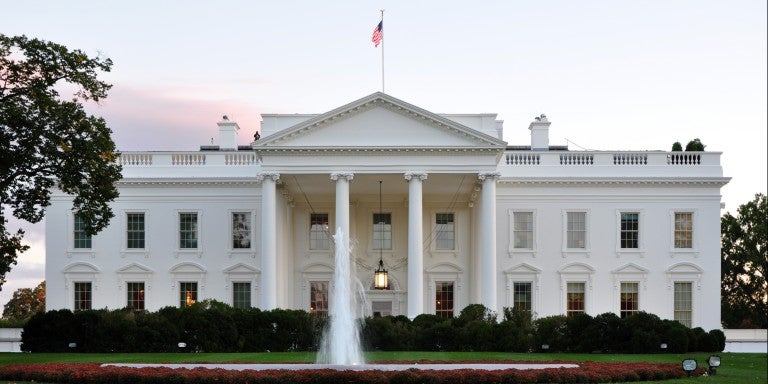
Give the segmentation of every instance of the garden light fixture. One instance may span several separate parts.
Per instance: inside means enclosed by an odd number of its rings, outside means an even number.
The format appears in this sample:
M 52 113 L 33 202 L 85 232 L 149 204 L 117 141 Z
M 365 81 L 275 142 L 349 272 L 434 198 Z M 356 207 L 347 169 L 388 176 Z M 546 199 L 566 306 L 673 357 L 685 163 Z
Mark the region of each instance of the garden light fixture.
M 689 358 L 682 361 L 682 368 L 687 374 L 690 377 L 697 367 L 697 363 L 695 359 Z
M 707 361 L 708 367 L 709 365 L 708 371 L 709 375 L 716 375 L 716 370 L 721 364 L 721 359 L 719 355 L 712 355 L 708 357 Z

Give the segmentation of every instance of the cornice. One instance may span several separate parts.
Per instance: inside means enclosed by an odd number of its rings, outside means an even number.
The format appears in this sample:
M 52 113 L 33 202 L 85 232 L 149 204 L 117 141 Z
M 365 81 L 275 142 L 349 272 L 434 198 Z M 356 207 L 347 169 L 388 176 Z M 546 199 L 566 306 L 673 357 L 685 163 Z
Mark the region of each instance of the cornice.
M 129 178 L 118 180 L 117 185 L 121 187 L 138 186 L 188 185 L 203 186 L 256 186 L 261 185 L 254 174 L 254 177 L 246 178 L 159 178 Z
M 485 153 L 503 153 L 505 148 L 499 147 L 359 147 L 304 147 L 255 147 L 256 153 L 267 153 L 271 155 L 279 155 L 281 154 L 293 156 L 300 155 L 313 155 L 321 153 L 328 154 L 328 153 L 350 155 L 365 155 L 385 153 L 399 153 L 420 154 L 441 153 L 462 154 Z
M 499 184 L 520 185 L 619 185 L 689 185 L 712 186 L 722 187 L 732 179 L 727 177 L 703 177 L 699 178 L 683 177 L 614 177 L 596 178 L 574 177 L 555 177 L 551 178 L 543 177 L 539 178 L 535 177 L 525 177 L 521 178 L 511 177 L 501 177 L 498 182 Z

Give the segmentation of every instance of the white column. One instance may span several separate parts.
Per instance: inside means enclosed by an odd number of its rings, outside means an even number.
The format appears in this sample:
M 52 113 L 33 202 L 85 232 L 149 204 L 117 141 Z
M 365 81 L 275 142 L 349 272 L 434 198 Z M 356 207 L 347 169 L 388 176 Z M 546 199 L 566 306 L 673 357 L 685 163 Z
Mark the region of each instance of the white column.
M 404 177 L 409 183 L 409 187 L 408 206 L 409 210 L 408 223 L 408 270 L 407 315 L 411 320 L 424 312 L 423 234 L 422 182 L 427 179 L 427 174 L 422 172 L 405 172 Z
M 279 172 L 263 172 L 258 174 L 256 180 L 262 184 L 261 227 L 261 232 L 262 236 L 261 241 L 261 298 L 260 307 L 264 310 L 271 310 L 277 308 L 277 233 L 276 229 L 277 225 L 276 220 L 277 203 L 276 196 L 276 184 L 280 177 Z
M 481 303 L 489 309 L 498 313 L 497 291 L 497 275 L 496 264 L 497 260 L 496 251 L 496 181 L 500 176 L 500 172 L 480 172 L 477 177 L 482 183 L 482 190 L 480 220 L 480 271 L 481 278 L 480 293 Z
M 344 238 L 347 243 L 345 248 L 349 248 L 350 229 L 349 226 L 349 184 L 352 180 L 354 176 L 352 172 L 335 172 L 330 175 L 331 180 L 336 181 L 336 193 L 335 191 L 336 207 L 335 216 L 336 226 L 335 230 L 340 229 L 344 234 Z

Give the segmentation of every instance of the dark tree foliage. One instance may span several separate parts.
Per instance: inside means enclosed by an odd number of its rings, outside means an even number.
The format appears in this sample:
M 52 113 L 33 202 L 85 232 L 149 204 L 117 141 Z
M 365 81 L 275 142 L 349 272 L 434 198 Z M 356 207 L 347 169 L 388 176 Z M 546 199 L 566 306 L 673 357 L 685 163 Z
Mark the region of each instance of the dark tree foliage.
M 736 217 L 727 212 L 721 219 L 721 254 L 721 280 L 722 284 L 721 313 L 723 324 L 726 328 L 768 328 L 767 310 L 768 284 L 765 279 L 768 261 L 768 203 L 765 195 L 758 193 L 752 201 L 739 206 Z
M 4 306 L 2 317 L 8 320 L 25 321 L 36 313 L 45 311 L 45 303 L 46 289 L 45 280 L 34 288 L 22 288 L 18 289 L 14 292 L 12 297 Z
M 673 143 L 672 147 L 672 151 L 683 151 L 682 145 L 679 141 L 674 143 Z
M 6 227 L 8 210 L 16 218 L 35 224 L 42 219 L 49 204 L 52 187 L 74 196 L 73 208 L 83 220 L 88 233 L 95 234 L 107 225 L 113 214 L 108 204 L 119 195 L 115 184 L 120 178 L 121 168 L 116 162 L 117 155 L 110 130 L 102 118 L 87 114 L 82 106 L 84 102 L 98 102 L 106 97 L 111 85 L 97 79 L 97 72 L 110 70 L 112 63 L 111 59 L 91 58 L 79 50 L 70 50 L 62 45 L 23 36 L 10 37 L 0 34 L 0 289 L 19 254 L 29 248 L 21 243 L 24 233 L 22 229 L 11 235 Z M 73 95 L 66 99 L 58 94 L 61 89 L 73 89 Z
M 696 138 L 688 142 L 686 146 L 685 151 L 704 151 L 706 146 L 701 142 L 699 138 Z

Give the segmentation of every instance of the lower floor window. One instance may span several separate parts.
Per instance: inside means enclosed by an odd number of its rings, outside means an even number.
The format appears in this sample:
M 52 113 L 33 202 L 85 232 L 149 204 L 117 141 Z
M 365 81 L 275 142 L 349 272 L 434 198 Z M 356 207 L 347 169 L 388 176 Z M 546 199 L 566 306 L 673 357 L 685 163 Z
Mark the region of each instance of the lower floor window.
M 128 282 L 126 292 L 127 290 L 127 307 L 138 310 L 142 310 L 145 309 L 145 291 L 144 282 Z
M 581 282 L 575 283 L 568 282 L 567 285 L 567 305 L 566 316 L 572 316 L 576 314 L 585 312 L 585 283 Z
M 377 317 L 390 316 L 392 315 L 392 301 L 372 301 L 372 313 L 373 317 Z
M 251 307 L 251 282 L 233 282 L 233 299 L 232 303 L 234 308 L 246 309 Z
M 454 316 L 454 282 L 439 281 L 435 283 L 436 290 L 435 305 L 436 310 L 435 314 L 440 317 L 451 318 Z
M 675 320 L 688 327 L 692 326 L 692 282 L 674 282 L 674 320 Z
M 514 297 L 513 308 L 529 312 L 532 310 L 532 282 L 515 282 L 513 286 L 514 292 Z
M 314 281 L 310 283 L 310 313 L 314 314 L 319 317 L 328 317 L 328 313 L 329 299 L 328 300 L 329 289 L 327 281 Z
M 198 299 L 198 289 L 197 282 L 180 282 L 180 299 L 179 306 L 182 308 L 190 306 L 196 303 Z
M 83 310 L 88 310 L 92 309 L 92 282 L 74 282 L 74 311 Z
M 638 287 L 638 283 L 632 282 L 621 282 L 620 305 L 620 317 L 623 318 L 636 314 L 638 311 L 638 298 L 639 292 Z

